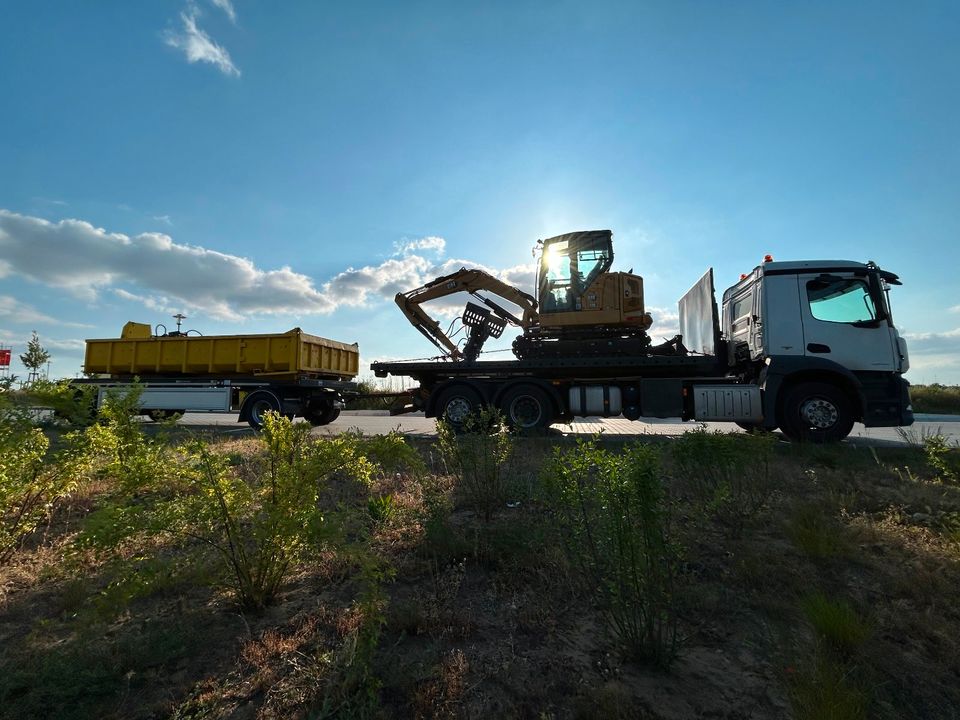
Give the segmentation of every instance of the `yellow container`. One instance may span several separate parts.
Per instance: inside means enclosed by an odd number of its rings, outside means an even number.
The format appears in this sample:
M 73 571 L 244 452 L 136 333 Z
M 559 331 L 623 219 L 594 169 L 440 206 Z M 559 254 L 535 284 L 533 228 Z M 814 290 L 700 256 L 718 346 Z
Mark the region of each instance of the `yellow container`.
M 359 350 L 356 344 L 350 345 L 308 334 L 297 328 L 282 334 L 207 336 L 144 337 L 128 323 L 121 339 L 100 339 L 86 340 L 84 372 L 124 376 L 177 375 L 200 377 L 268 376 L 275 378 L 306 376 L 342 379 L 355 378 L 359 369 Z

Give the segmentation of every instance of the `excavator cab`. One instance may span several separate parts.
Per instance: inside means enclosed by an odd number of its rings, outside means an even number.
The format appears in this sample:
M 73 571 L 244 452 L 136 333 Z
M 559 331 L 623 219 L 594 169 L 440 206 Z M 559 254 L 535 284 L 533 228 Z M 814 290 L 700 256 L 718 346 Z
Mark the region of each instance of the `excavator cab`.
M 570 312 L 580 310 L 584 293 L 600 275 L 609 271 L 613 261 L 612 232 L 608 230 L 566 233 L 543 241 L 537 282 L 540 313 Z
M 588 336 L 643 331 L 650 327 L 652 321 L 644 309 L 642 277 L 630 273 L 610 272 L 614 257 L 611 230 L 605 230 L 571 232 L 541 241 L 542 248 L 537 279 L 540 333 L 583 334 L 577 329 L 588 329 Z

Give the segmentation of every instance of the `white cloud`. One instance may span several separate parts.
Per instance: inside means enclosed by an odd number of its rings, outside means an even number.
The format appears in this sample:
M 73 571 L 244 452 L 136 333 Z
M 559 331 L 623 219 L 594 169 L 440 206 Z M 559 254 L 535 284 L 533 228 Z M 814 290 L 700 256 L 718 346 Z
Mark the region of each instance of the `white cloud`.
M 950 308 L 949 307 L 948 312 L 953 313 L 960 313 L 960 305 L 956 305 Z
M 192 6 L 179 14 L 183 25 L 182 32 L 167 31 L 164 35 L 164 40 L 167 45 L 183 51 L 189 63 L 202 62 L 212 64 L 225 74 L 239 77 L 241 73 L 232 60 L 227 49 L 213 41 L 209 35 L 197 25 L 197 20 L 200 14 L 199 8 Z
M 460 259 L 439 260 L 413 252 L 417 249 L 440 255 L 445 247 L 444 239 L 432 236 L 398 244 L 398 254 L 377 264 L 344 270 L 322 284 L 288 267 L 262 269 L 247 258 L 175 242 L 169 235 L 151 232 L 133 236 L 109 232 L 81 220 L 69 219 L 55 222 L 0 209 L 0 261 L 22 277 L 70 292 L 81 299 L 93 301 L 105 292 L 127 302 L 137 302 L 164 314 L 180 312 L 236 321 L 252 315 L 306 315 L 330 313 L 342 306 L 361 306 L 392 299 L 397 292 L 405 292 L 462 267 L 478 267 L 526 291 L 533 285 L 534 265 L 521 265 L 500 271 Z M 432 309 L 453 305 L 449 300 L 430 305 Z
M 236 12 L 232 4 L 231 0 L 211 0 L 212 4 L 223 11 L 227 16 L 231 22 L 235 24 L 237 20 Z
M 907 340 L 911 357 L 918 354 L 932 354 L 944 352 L 953 352 L 960 355 L 960 327 L 952 330 L 941 332 L 912 333 L 908 332 L 903 333 L 903 337 Z
M 35 308 L 12 297 L 3 295 L 0 299 L 0 318 L 18 325 L 55 325 L 71 327 L 93 327 L 88 324 L 64 321 L 45 314 Z
M 409 255 L 417 251 L 432 251 L 441 257 L 445 252 L 446 242 L 443 238 L 434 236 L 427 236 L 427 237 L 416 239 L 404 239 L 395 243 L 395 254 L 402 256 Z
M 163 223 L 164 225 L 171 226 L 173 225 L 170 215 L 156 215 L 151 217 L 154 220 Z

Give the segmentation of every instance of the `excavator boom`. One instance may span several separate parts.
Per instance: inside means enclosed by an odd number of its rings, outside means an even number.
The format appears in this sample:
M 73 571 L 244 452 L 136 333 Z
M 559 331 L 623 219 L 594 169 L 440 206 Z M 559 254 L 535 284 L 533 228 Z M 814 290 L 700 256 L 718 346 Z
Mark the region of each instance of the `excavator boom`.
M 396 295 L 395 300 L 404 315 L 412 325 L 445 354 L 455 360 L 474 360 L 484 340 L 490 336 L 498 337 L 507 323 L 522 328 L 525 332 L 537 319 L 537 301 L 530 295 L 481 270 L 462 268 L 456 272 L 436 279 L 414 290 Z M 471 334 L 464 352 L 457 345 L 442 329 L 439 322 L 435 320 L 421 307 L 423 303 L 457 293 L 466 292 L 484 304 L 488 310 L 469 302 L 463 317 L 464 322 L 470 329 Z M 518 317 L 479 292 L 493 293 L 522 309 L 522 316 Z

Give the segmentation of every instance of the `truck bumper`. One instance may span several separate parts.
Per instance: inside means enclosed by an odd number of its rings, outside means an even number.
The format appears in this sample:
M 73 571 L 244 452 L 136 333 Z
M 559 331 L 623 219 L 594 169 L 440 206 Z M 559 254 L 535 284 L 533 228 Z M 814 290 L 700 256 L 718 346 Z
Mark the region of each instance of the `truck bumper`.
M 864 426 L 869 427 L 884 427 L 907 426 L 914 424 L 914 416 L 909 393 L 910 383 L 901 376 L 896 375 L 889 378 L 889 385 L 885 386 L 866 382 L 863 387 L 864 398 Z

